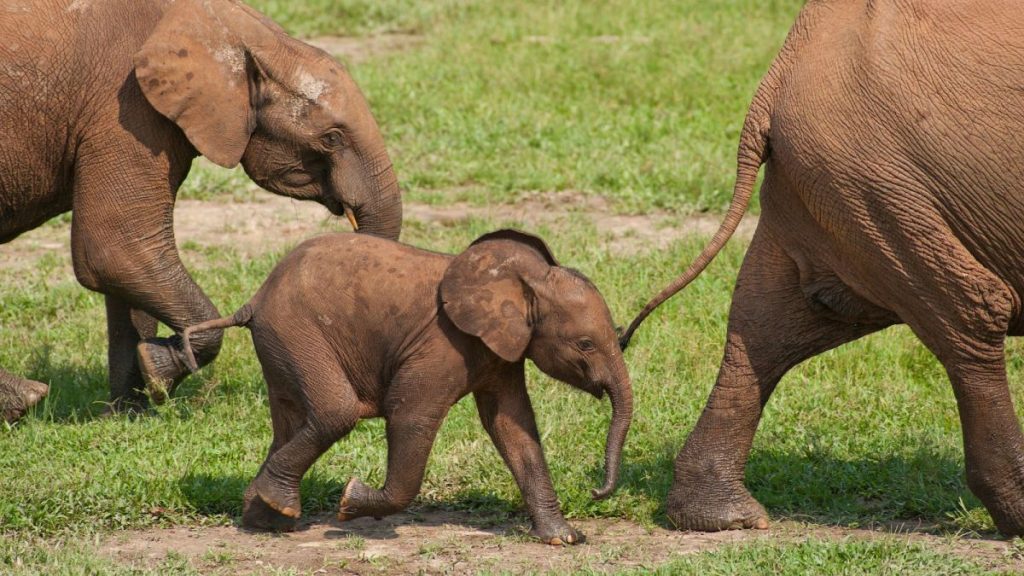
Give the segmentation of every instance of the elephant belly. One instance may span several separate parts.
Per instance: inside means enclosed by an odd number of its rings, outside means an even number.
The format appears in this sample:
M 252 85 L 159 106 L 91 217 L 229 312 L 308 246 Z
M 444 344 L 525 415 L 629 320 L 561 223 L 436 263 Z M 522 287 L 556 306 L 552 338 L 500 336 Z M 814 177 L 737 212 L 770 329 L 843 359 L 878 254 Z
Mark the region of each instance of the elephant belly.
M 44 163 L 32 163 L 20 162 L 17 166 L 11 167 L 9 162 L 0 162 L 0 243 L 6 243 L 23 233 L 39 226 L 49 219 L 72 209 L 72 200 L 71 187 L 58 175 L 52 174 L 53 169 Z
M 8 242 L 20 234 L 37 227 L 51 218 L 72 209 L 72 163 L 69 159 L 74 157 L 75 151 L 68 143 L 74 141 L 73 133 L 64 125 L 52 122 L 51 118 L 68 117 L 68 111 L 53 103 L 48 107 L 29 102 L 0 98 L 0 124 L 7 133 L 0 137 L 0 243 Z M 0 77 L 0 88 L 5 78 Z

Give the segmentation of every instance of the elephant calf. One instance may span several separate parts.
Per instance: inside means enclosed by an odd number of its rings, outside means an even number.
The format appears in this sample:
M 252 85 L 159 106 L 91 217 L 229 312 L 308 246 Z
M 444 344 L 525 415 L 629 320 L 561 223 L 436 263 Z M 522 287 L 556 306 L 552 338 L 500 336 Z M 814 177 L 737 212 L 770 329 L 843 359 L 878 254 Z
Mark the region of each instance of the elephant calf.
M 388 471 L 383 490 L 373 489 L 353 477 L 344 488 L 338 516 L 341 520 L 390 514 L 404 509 L 419 491 L 434 436 L 451 405 L 472 392 L 483 424 L 516 479 L 533 522 L 531 534 L 550 544 L 573 544 L 582 538 L 563 518 L 550 480 L 525 383 L 524 358 L 529 358 L 544 372 L 600 398 L 608 391 L 614 413 L 607 436 L 605 485 L 592 494 L 601 499 L 613 491 L 632 412 L 632 388 L 608 308 L 595 286 L 576 271 L 559 266 L 541 239 L 508 229 L 484 235 L 458 256 L 433 253 L 383 239 L 353 234 L 330 234 L 307 241 L 283 259 L 250 301 L 231 317 L 205 322 L 183 330 L 184 349 L 191 355 L 189 337 L 197 332 L 241 325 L 249 327 L 268 386 L 274 437 L 265 462 L 246 492 L 242 523 L 257 528 L 291 530 L 300 514 L 299 482 L 316 459 L 364 418 L 385 417 L 388 443 Z

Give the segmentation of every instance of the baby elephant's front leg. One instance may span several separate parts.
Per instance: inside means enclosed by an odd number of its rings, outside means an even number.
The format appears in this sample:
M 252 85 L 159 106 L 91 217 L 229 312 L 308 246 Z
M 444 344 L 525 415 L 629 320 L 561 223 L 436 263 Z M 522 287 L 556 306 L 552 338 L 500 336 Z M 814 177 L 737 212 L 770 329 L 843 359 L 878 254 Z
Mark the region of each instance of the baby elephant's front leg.
M 522 494 L 533 524 L 530 534 L 543 542 L 553 545 L 577 544 L 584 541 L 584 536 L 571 527 L 564 519 L 550 477 L 541 446 L 534 415 L 524 382 L 496 391 L 476 392 L 475 399 L 481 420 L 501 455 L 513 474 Z
M 428 416 L 393 415 L 388 418 L 386 429 L 388 441 L 388 467 L 386 480 L 382 490 L 371 488 L 356 478 L 352 478 L 346 486 L 340 502 L 338 519 L 344 521 L 366 516 L 378 518 L 400 511 L 407 507 L 419 492 L 429 454 L 438 429 L 447 411 L 446 406 L 439 413 Z

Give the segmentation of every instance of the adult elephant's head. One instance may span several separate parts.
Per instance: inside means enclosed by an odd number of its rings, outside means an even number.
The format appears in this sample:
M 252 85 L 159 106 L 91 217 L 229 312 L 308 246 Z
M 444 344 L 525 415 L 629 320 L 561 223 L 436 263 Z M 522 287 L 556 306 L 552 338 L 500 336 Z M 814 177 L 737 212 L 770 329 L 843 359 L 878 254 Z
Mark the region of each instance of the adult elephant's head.
M 402 215 L 400 191 L 380 131 L 363 95 L 345 69 L 323 51 L 290 37 L 271 20 L 239 2 L 228 0 L 178 0 L 170 6 L 134 59 L 136 77 L 147 100 L 155 109 L 178 125 L 198 152 L 221 166 L 232 167 L 241 162 L 248 175 L 259 185 L 271 191 L 294 198 L 317 200 L 337 215 L 345 214 L 359 231 L 394 239 L 399 237 Z

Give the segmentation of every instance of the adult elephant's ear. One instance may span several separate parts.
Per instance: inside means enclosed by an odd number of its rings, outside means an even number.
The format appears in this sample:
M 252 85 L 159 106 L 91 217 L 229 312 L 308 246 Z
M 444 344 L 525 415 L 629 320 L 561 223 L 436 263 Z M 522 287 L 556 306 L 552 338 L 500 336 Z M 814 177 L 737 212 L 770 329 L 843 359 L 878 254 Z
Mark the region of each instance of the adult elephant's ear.
M 550 267 L 557 264 L 550 252 L 539 238 L 511 230 L 502 230 L 481 237 L 451 262 L 441 282 L 440 293 L 445 313 L 461 331 L 478 337 L 494 352 L 504 360 L 513 362 L 521 360 L 532 337 L 531 312 L 535 297 L 530 287 L 531 279 L 542 277 Z
M 223 167 L 233 167 L 240 161 L 255 127 L 255 116 L 251 104 L 250 89 L 256 64 L 232 30 L 231 20 L 240 16 L 253 18 L 239 10 L 223 11 L 217 2 L 199 2 L 179 1 L 170 7 L 140 50 L 134 57 L 135 75 L 145 97 L 156 110 L 179 126 L 196 149 L 210 160 Z

